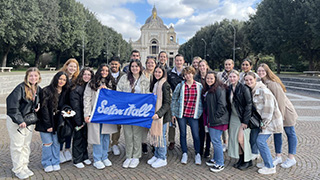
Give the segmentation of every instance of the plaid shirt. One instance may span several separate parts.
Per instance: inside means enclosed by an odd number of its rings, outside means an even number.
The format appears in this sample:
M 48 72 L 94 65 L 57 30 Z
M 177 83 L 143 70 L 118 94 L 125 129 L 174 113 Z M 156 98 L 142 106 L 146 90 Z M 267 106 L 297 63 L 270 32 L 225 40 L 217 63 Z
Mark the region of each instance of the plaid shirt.
M 184 109 L 183 116 L 186 117 L 193 117 L 195 112 L 196 103 L 197 95 L 197 88 L 195 80 L 189 89 L 187 84 L 185 85 L 184 102 Z

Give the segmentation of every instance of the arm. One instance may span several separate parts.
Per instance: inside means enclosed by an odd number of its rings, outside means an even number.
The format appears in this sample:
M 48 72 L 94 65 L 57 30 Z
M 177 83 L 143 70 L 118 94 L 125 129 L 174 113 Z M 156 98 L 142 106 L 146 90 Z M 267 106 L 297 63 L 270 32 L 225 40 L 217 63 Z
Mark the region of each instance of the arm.
M 178 115 L 179 108 L 178 105 L 179 96 L 180 96 L 181 83 L 179 83 L 175 89 L 172 96 L 172 101 L 171 106 L 172 116 L 175 117 Z
M 91 108 L 92 104 L 92 97 L 91 92 L 92 90 L 88 82 L 85 88 L 83 100 L 84 109 L 83 110 L 84 114 L 84 118 L 89 117 L 91 115 L 92 107 Z
M 225 89 L 217 88 L 216 92 L 217 102 L 217 110 L 215 114 L 215 117 L 219 118 L 223 116 L 226 112 L 227 114 L 227 107 L 226 109 L 227 104 L 226 99 L 226 91 Z
M 13 122 L 17 123 L 19 125 L 24 122 L 24 120 L 21 112 L 20 111 L 19 106 L 20 108 L 20 101 L 22 100 L 23 96 L 23 86 L 19 85 L 10 93 L 11 94 L 7 97 L 6 101 L 7 107 L 7 115 L 11 118 Z
M 285 102 L 285 98 L 284 97 L 286 96 L 282 88 L 279 83 L 273 82 L 268 83 L 268 86 L 267 86 L 272 93 L 275 97 L 278 103 L 279 109 L 282 115 L 283 119 L 284 120 L 285 120 L 284 118 L 286 106 Z
M 53 124 L 52 123 L 50 115 L 51 116 L 50 110 L 53 110 L 49 106 L 50 102 L 51 103 L 49 98 L 46 98 L 48 95 L 45 90 L 43 91 L 42 92 L 42 96 L 41 94 L 42 100 L 42 106 L 40 109 L 42 117 L 43 125 L 45 129 L 53 128 Z M 45 104 L 47 105 L 43 106 Z
M 72 118 L 76 126 L 80 126 L 82 125 L 82 121 L 81 114 L 82 116 L 81 110 L 82 105 L 80 104 L 84 102 L 81 102 L 81 95 L 79 91 L 79 87 L 75 87 L 77 88 L 75 89 L 74 90 L 70 92 L 70 104 L 72 108 L 76 113 L 74 117 Z
M 261 94 L 258 96 L 262 96 L 262 107 L 263 107 L 260 111 L 260 116 L 261 114 L 262 121 L 265 127 L 269 125 L 272 120 L 273 114 L 275 107 L 275 103 L 276 103 L 274 98 L 270 91 L 270 93 L 266 93 L 264 89 L 263 91 L 261 88 Z
M 244 92 L 243 90 L 244 100 L 246 101 L 245 105 L 246 103 L 245 110 L 243 116 L 243 122 L 241 123 L 248 125 L 250 118 L 251 120 L 252 110 L 252 106 L 253 104 L 252 99 L 252 95 L 249 88 L 245 85 L 243 87 Z
M 163 94 L 162 92 L 163 96 L 163 99 L 161 108 L 155 113 L 158 114 L 159 118 L 163 117 L 164 116 L 166 112 L 170 110 L 171 98 L 170 90 L 171 88 L 169 84 L 168 83 L 164 83 L 162 88 Z

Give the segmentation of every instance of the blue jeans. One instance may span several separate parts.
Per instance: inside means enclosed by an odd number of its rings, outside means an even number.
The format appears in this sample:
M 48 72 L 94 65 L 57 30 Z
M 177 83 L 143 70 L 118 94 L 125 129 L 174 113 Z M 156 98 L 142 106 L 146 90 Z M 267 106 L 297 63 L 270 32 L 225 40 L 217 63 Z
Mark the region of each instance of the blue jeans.
M 256 143 L 258 135 L 259 135 L 260 129 L 258 128 L 253 128 L 255 129 L 251 129 L 250 136 L 250 143 L 252 154 L 259 154 L 258 148 Z
M 288 139 L 288 153 L 293 155 L 296 154 L 297 143 L 297 139 L 295 130 L 294 126 L 289 126 L 291 127 L 284 127 L 284 129 Z M 282 133 L 276 133 L 278 134 L 274 134 L 274 144 L 276 153 L 279 154 L 282 152 Z
M 102 161 L 108 159 L 108 151 L 110 140 L 110 134 L 101 134 L 102 128 L 102 124 L 100 124 L 100 144 L 93 144 L 93 156 L 94 162 Z
M 216 162 L 217 165 L 224 166 L 224 160 L 223 149 L 222 145 L 221 138 L 223 132 L 222 130 L 218 130 L 213 128 L 209 128 L 209 132 L 211 139 L 211 141 L 213 145 L 214 151 L 213 158 Z
M 195 153 L 196 154 L 200 153 L 200 144 L 199 131 L 199 127 L 198 120 L 193 118 L 185 117 L 181 118 L 178 118 L 178 121 L 180 133 L 180 143 L 182 150 L 183 153 L 187 153 L 187 149 L 186 132 L 187 122 L 189 123 L 191 130 L 193 138 Z
M 57 134 L 55 134 L 47 132 L 40 132 L 40 134 L 42 142 L 42 158 L 41 162 L 44 168 L 45 168 L 52 165 L 59 165 L 60 161 L 60 144 L 58 141 L 58 139 Z
M 167 151 L 166 142 L 167 141 L 166 138 L 166 134 L 168 123 L 164 123 L 166 124 L 163 124 L 163 138 L 164 146 L 162 147 L 155 147 L 155 149 L 154 156 L 157 158 L 161 158 L 159 159 L 165 160 L 166 158 Z
M 262 158 L 264 162 L 264 166 L 266 166 L 268 168 L 273 168 L 273 162 L 270 150 L 267 143 L 267 139 L 272 135 L 270 134 L 259 134 L 256 142 Z

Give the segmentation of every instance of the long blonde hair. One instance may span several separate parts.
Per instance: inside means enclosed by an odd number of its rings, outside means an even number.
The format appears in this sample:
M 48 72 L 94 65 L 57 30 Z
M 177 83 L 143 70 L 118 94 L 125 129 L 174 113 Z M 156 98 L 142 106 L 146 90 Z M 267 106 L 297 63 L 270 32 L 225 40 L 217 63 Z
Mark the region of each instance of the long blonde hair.
M 76 71 L 72 76 L 71 80 L 74 84 L 76 80 L 76 79 L 78 76 L 80 72 L 79 68 L 79 64 L 77 60 L 75 58 L 72 58 L 68 59 L 60 70 L 61 71 L 62 71 L 68 74 L 69 76 L 69 72 L 67 70 L 68 65 L 71 63 L 75 63 L 77 65 L 77 69 Z
M 286 89 L 284 85 L 278 76 L 273 73 L 267 64 L 263 63 L 261 64 L 260 64 L 258 68 L 261 67 L 266 71 L 266 78 L 274 82 L 275 82 L 279 83 L 285 93 L 286 91 Z
M 25 88 L 26 98 L 30 100 L 33 100 L 34 91 L 35 93 L 37 90 L 38 85 L 41 81 L 41 77 L 39 69 L 35 67 L 31 67 L 27 69 L 26 72 L 24 80 Z M 33 88 L 29 82 L 28 79 L 28 77 L 31 72 L 37 72 L 39 76 L 39 80 L 38 81 L 34 87 L 34 90 Z

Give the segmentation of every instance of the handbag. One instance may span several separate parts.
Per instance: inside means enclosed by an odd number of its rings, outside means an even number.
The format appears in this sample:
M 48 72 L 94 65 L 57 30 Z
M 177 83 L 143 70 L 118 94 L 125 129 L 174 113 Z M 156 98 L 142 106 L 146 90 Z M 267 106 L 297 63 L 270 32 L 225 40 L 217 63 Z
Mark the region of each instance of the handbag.
M 255 107 L 253 105 L 252 110 L 252 115 L 249 121 L 248 125 L 250 129 L 260 128 L 261 126 L 262 119 L 260 115 L 257 111 Z
M 59 122 L 60 122 L 58 126 L 57 132 L 58 140 L 59 143 L 64 143 L 66 140 L 66 138 L 72 136 L 73 130 L 73 125 L 72 125 L 70 117 L 63 117 L 63 116 L 60 111 L 59 118 Z M 70 106 L 65 105 L 63 109 L 63 110 L 68 111 L 68 110 L 72 110 Z
M 36 94 L 35 99 L 33 102 L 31 112 L 27 113 L 24 117 L 24 122 L 25 122 L 27 126 L 34 124 L 37 124 L 35 123 L 39 120 L 36 112 L 35 111 L 35 104 L 37 103 L 35 103 L 37 100 L 37 96 Z

